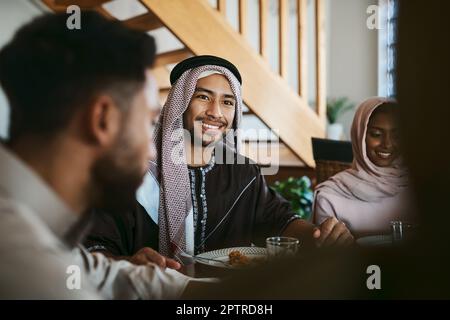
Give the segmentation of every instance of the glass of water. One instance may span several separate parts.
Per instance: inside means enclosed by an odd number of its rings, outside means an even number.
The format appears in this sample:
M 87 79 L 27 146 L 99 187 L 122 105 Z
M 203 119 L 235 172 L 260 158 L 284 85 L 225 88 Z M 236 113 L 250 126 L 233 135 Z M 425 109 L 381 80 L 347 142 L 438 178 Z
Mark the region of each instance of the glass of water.
M 411 235 L 413 227 L 412 224 L 403 222 L 404 221 L 391 221 L 391 228 L 392 242 L 394 245 L 402 243 L 409 239 L 413 235 Z
M 269 258 L 293 256 L 297 253 L 298 247 L 300 243 L 299 239 L 291 237 L 270 237 L 266 239 L 266 244 L 267 254 Z

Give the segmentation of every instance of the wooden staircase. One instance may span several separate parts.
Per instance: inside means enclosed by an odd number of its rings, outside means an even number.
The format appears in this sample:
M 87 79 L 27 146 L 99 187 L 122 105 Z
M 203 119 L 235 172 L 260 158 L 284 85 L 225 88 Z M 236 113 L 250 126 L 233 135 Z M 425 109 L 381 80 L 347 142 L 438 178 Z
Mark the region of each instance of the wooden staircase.
M 323 0 L 315 0 L 315 63 L 312 67 L 307 61 L 307 23 L 306 10 L 307 0 L 297 0 L 297 56 L 298 65 L 294 68 L 289 66 L 288 7 L 289 0 L 278 0 L 279 19 L 279 71 L 274 73 L 267 60 L 268 49 L 266 17 L 268 13 L 268 0 L 258 0 L 259 20 L 259 53 L 250 45 L 246 38 L 248 31 L 246 27 L 247 9 L 247 0 L 239 0 L 239 31 L 234 30 L 225 17 L 227 1 L 217 0 L 217 9 L 205 0 L 139 0 L 147 12 L 121 21 L 129 27 L 144 31 L 149 31 L 165 27 L 184 44 L 184 48 L 159 54 L 155 62 L 154 72 L 161 88 L 161 94 L 163 98 L 170 88 L 168 65 L 176 63 L 192 55 L 210 54 L 223 57 L 235 63 L 243 77 L 243 100 L 250 110 L 246 112 L 254 114 L 270 128 L 275 129 L 280 138 L 280 165 L 314 167 L 311 143 L 311 137 L 323 137 L 325 133 L 325 62 L 323 20 Z M 55 12 L 65 12 L 68 5 L 78 4 L 81 8 L 95 10 L 109 18 L 115 19 L 103 6 L 108 0 L 42 0 L 43 3 Z M 315 107 L 308 105 L 308 72 L 315 72 Z M 287 82 L 289 74 L 295 70 L 298 78 L 298 88 L 294 91 Z M 257 147 L 249 152 L 258 153 Z

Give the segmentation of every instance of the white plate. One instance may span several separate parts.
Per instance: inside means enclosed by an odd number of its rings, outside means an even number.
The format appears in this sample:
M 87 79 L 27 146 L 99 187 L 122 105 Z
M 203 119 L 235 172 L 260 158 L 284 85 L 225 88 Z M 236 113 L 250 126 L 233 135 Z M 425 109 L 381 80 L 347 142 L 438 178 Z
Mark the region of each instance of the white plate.
M 392 236 L 390 235 L 375 235 L 371 236 L 368 236 L 359 238 L 355 241 L 361 246 L 365 246 L 363 247 L 372 246 L 391 246 L 392 244 Z
M 251 259 L 256 258 L 262 258 L 266 257 L 266 249 L 259 247 L 236 247 L 232 248 L 219 249 L 212 251 L 202 253 L 196 256 L 197 257 L 202 258 L 219 260 L 228 263 L 229 261 L 229 253 L 233 251 L 238 251 L 246 256 Z M 228 266 L 219 262 L 215 261 L 198 259 L 197 262 L 208 265 L 225 268 L 233 268 L 232 266 Z

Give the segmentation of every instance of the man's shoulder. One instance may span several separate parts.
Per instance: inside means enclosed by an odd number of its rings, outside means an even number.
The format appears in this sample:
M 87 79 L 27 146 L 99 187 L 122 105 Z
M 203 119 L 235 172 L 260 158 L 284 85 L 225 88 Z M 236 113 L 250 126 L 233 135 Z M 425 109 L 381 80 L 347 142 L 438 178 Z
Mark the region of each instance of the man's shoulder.
M 0 237 L 8 237 L 9 233 L 14 233 L 12 232 L 19 229 L 19 228 L 25 231 L 30 231 L 31 225 L 27 221 L 27 217 L 29 217 L 33 214 L 29 208 L 25 205 L 10 198 L 0 196 Z M 28 234 L 24 234 L 25 237 Z
M 3 197 L 0 196 L 0 246 L 7 250 L 11 250 L 23 248 L 28 248 L 32 247 L 37 250 L 41 249 L 46 250 L 60 245 L 60 241 L 51 232 L 47 226 L 42 223 L 36 216 L 32 209 L 25 205 L 12 199 Z
M 95 298 L 95 295 L 90 295 L 85 292 L 75 292 L 67 289 L 66 284 L 68 267 L 75 264 L 71 253 L 42 222 L 36 219 L 32 209 L 21 203 L 10 198 L 0 196 L 0 250 L 2 254 L 0 265 L 0 281 L 3 286 L 0 290 L 0 298 L 13 299 L 66 299 Z

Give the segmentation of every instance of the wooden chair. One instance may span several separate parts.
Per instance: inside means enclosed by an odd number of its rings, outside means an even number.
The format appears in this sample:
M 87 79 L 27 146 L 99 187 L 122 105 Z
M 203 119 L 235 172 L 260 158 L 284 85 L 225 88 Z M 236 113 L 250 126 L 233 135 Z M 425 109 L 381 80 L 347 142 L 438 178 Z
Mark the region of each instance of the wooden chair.
M 312 137 L 313 154 L 316 165 L 316 183 L 318 184 L 326 180 L 337 173 L 350 168 L 353 160 L 353 155 L 351 142 L 316 138 Z

